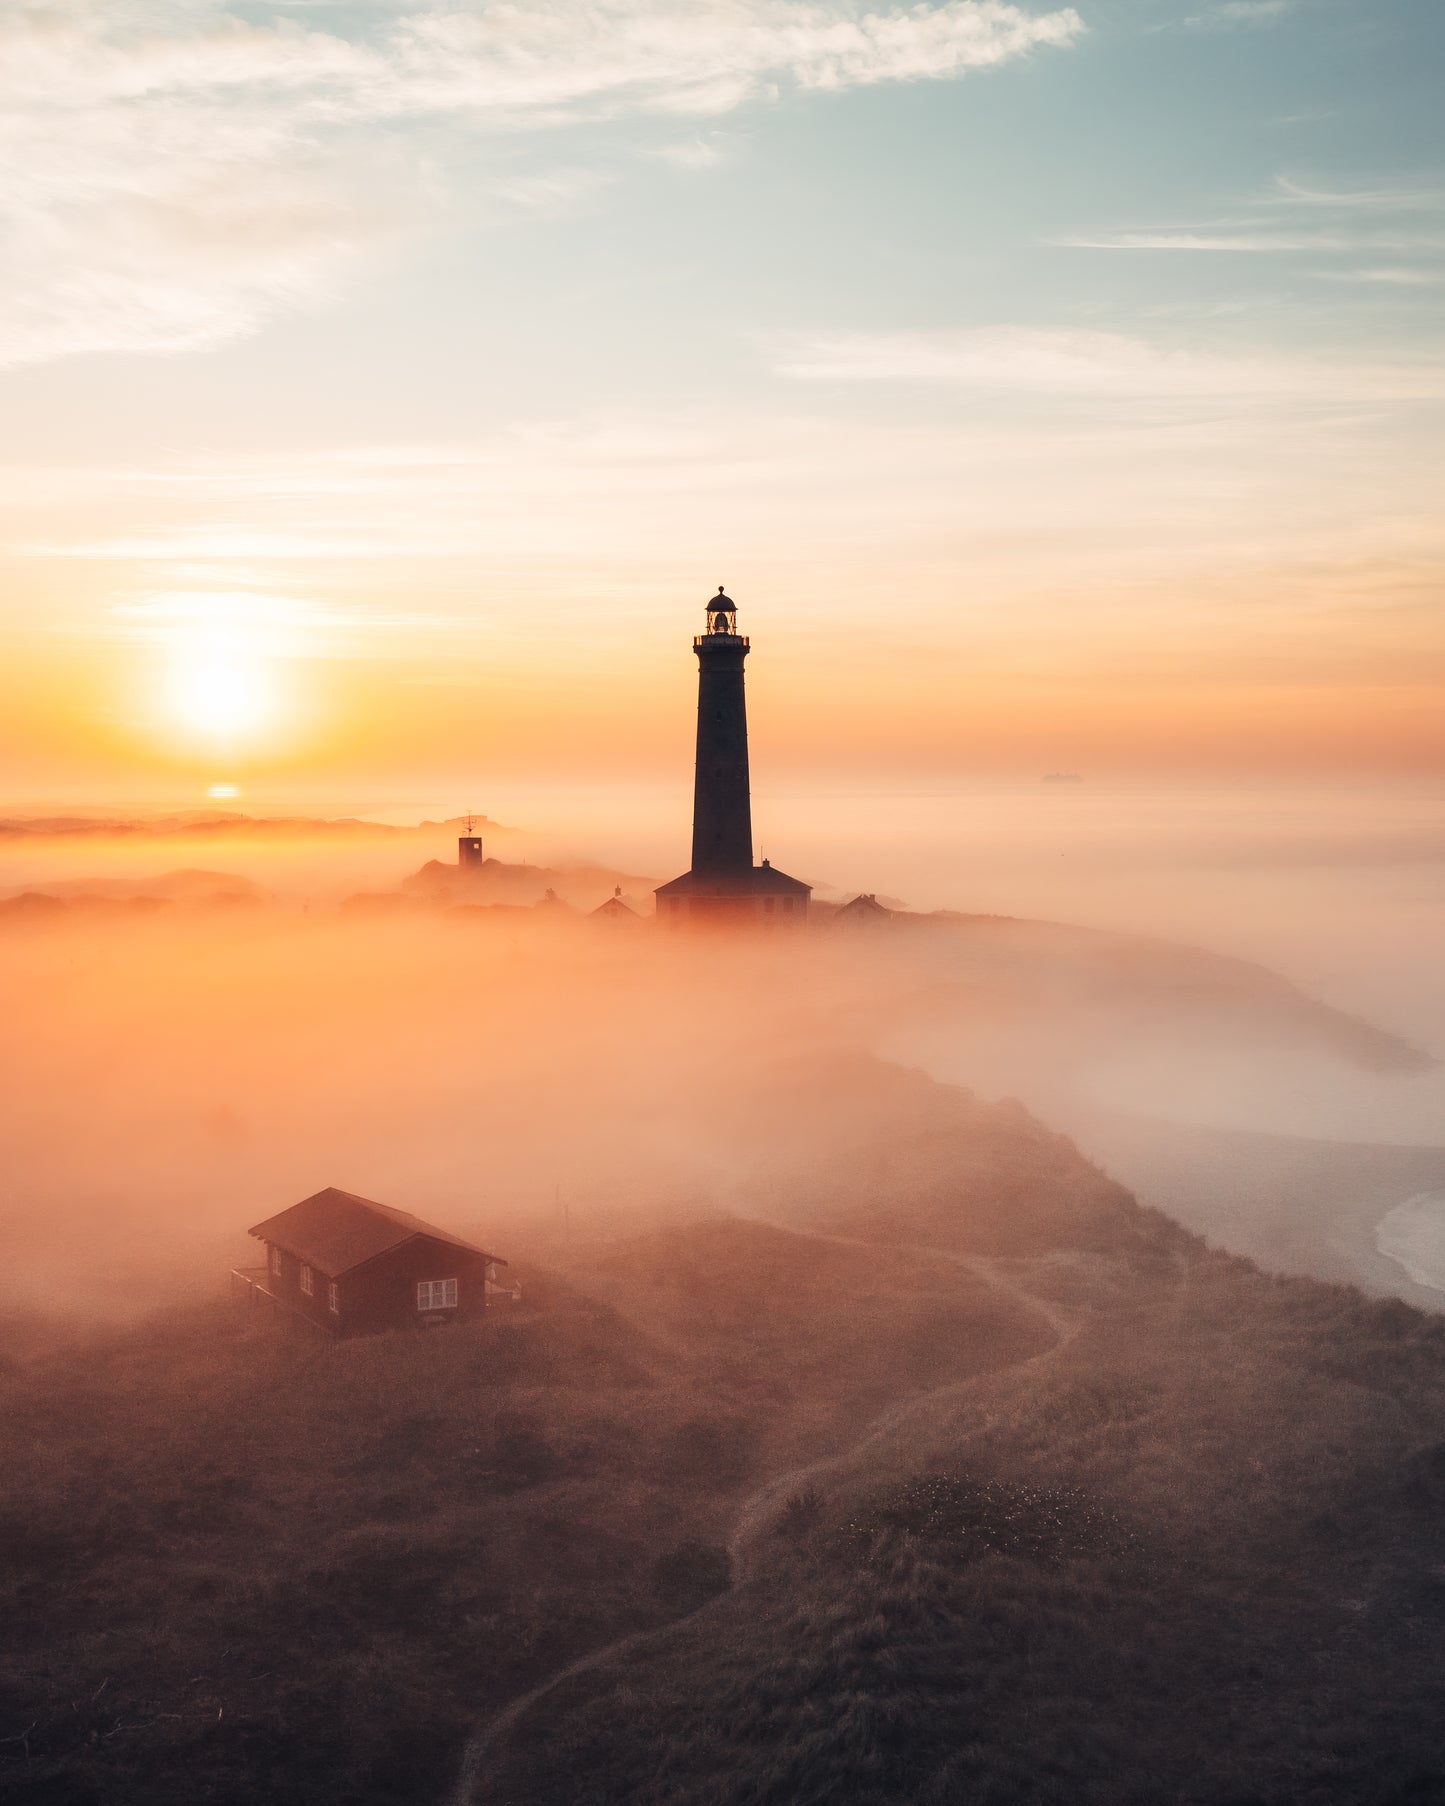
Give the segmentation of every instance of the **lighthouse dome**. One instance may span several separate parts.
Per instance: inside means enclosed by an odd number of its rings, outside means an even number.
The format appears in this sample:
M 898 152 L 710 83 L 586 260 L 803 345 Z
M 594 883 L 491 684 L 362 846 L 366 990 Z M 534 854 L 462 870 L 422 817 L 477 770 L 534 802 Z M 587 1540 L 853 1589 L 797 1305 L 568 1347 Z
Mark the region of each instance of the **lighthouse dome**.
M 720 585 L 717 594 L 711 598 L 707 606 L 707 613 L 735 613 L 736 607 L 735 603 L 726 596 Z

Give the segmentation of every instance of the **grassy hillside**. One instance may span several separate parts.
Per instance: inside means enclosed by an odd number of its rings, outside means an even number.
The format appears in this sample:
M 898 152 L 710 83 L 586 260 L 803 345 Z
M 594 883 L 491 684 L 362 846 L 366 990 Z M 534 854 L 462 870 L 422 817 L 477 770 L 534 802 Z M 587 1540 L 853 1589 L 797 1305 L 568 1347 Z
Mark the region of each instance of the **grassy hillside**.
M 826 1448 L 887 1402 L 1037 1351 L 1050 1337 L 1028 1312 L 946 1261 L 819 1244 L 761 1225 L 720 1222 L 573 1255 L 574 1283 L 525 1268 L 526 1320 L 332 1346 L 247 1324 L 223 1299 L 102 1340 L 57 1337 L 54 1327 L 15 1325 L 0 1391 L 8 1448 L 0 1489 L 0 1755 L 8 1799 L 32 1802 L 433 1800 L 448 1786 L 473 1721 L 588 1648 L 689 1611 L 729 1579 L 724 1543 L 741 1499 L 771 1472 Z
M 735 1201 L 766 1221 L 714 1217 L 521 1265 L 525 1319 L 333 1346 L 248 1328 L 220 1299 L 105 1338 L 49 1323 L 15 1324 L 0 1386 L 7 1450 L 0 1482 L 0 1765 L 6 1797 L 31 1806 L 190 1802 L 436 1802 L 448 1797 L 470 1746 L 470 1797 L 522 1806 L 925 1801 L 1413 1801 L 1445 1798 L 1434 1724 L 1445 1636 L 1445 1320 L 1307 1281 L 1272 1281 L 1146 1211 L 1015 1106 L 988 1107 L 913 1075 L 859 1061 L 737 1097 L 732 1128 L 752 1151 Z M 478 1736 L 507 1705 L 590 1652 L 604 1652 L 484 1743 Z
M 485 1798 L 513 1802 L 868 1802 L 1280 1802 L 1417 1802 L 1445 1799 L 1436 1707 L 1445 1673 L 1445 1320 L 1306 1281 L 1270 1281 L 1244 1263 L 1194 1248 L 1176 1257 L 1169 1279 L 1105 1257 L 1035 1257 L 1013 1264 L 1014 1276 L 1067 1301 L 1077 1327 L 1050 1356 L 976 1380 L 907 1447 L 872 1451 L 826 1481 L 806 1516 L 783 1517 L 750 1581 L 698 1618 L 543 1699 L 495 1754 Z

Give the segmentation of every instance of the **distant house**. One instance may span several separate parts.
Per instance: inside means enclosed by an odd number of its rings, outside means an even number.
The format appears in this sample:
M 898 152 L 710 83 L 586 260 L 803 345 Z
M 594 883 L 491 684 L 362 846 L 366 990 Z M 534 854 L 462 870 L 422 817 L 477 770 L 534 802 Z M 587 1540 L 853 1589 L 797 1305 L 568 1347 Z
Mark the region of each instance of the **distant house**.
M 329 1187 L 251 1228 L 249 1232 L 266 1246 L 265 1266 L 234 1270 L 233 1281 L 243 1284 L 250 1305 L 284 1310 L 335 1336 L 361 1335 L 481 1318 L 490 1303 L 512 1303 L 519 1293 L 498 1280 L 498 1270 L 508 1263 L 451 1233 L 402 1210 Z
M 870 925 L 886 922 L 892 919 L 894 912 L 878 902 L 875 894 L 867 893 L 858 895 L 837 910 L 834 919 L 835 924 L 845 926 Z
M 607 923 L 634 924 L 641 919 L 638 911 L 625 900 L 620 885 L 615 887 L 614 894 L 602 904 L 590 912 L 590 918 Z

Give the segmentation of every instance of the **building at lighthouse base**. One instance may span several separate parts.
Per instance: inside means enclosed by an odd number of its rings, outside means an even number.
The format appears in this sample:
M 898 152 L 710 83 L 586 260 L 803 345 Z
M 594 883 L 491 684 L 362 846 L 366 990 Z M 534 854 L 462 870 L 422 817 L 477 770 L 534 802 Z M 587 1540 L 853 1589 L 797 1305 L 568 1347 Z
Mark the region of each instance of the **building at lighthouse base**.
M 656 889 L 658 921 L 664 926 L 720 926 L 801 927 L 807 916 L 812 887 L 778 870 L 765 859 L 760 866 L 716 873 L 689 872 Z

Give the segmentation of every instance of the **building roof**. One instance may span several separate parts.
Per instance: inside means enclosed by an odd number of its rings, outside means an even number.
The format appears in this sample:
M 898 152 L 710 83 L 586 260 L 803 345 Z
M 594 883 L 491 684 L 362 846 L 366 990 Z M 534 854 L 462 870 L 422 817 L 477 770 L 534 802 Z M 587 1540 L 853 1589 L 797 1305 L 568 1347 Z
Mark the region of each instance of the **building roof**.
M 589 913 L 594 917 L 599 916 L 610 919 L 639 919 L 638 911 L 622 898 L 620 888 L 615 895 Z
M 690 871 L 656 889 L 657 896 L 688 894 L 721 897 L 731 897 L 773 894 L 810 895 L 812 887 L 776 869 L 766 860 L 762 865 L 735 873 L 715 874 L 700 874 Z
M 250 1229 L 248 1233 L 266 1242 L 273 1243 L 329 1277 L 337 1277 L 422 1235 L 487 1259 L 497 1258 L 450 1232 L 406 1212 L 335 1188 L 326 1188 Z
M 838 909 L 838 916 L 867 919 L 880 918 L 890 918 L 895 912 L 879 903 L 875 894 L 864 893 L 856 896 Z

